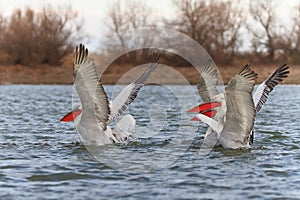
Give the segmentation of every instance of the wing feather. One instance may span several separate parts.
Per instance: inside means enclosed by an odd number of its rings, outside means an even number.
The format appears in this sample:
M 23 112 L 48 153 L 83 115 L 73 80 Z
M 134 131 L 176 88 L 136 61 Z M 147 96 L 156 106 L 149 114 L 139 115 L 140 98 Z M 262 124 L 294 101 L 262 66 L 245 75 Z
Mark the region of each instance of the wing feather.
M 76 49 L 74 63 L 74 79 L 75 89 L 77 90 L 82 106 L 82 114 L 80 122 L 89 123 L 89 124 L 93 123 L 97 123 L 102 130 L 106 130 L 109 121 L 110 111 L 108 99 L 107 95 L 105 92 L 97 73 L 93 59 L 88 57 L 88 50 L 81 43 Z
M 208 102 L 212 101 L 212 97 L 213 97 L 219 94 L 219 92 L 217 89 L 218 75 L 216 66 L 214 65 L 213 64 L 211 60 L 209 60 L 209 61 L 206 65 L 201 73 L 198 85 L 197 86 L 199 94 L 204 102 Z
M 112 121 L 119 116 L 128 108 L 129 104 L 133 102 L 137 96 L 138 93 L 140 89 L 144 86 L 145 82 L 147 79 L 158 65 L 159 53 L 156 51 L 154 51 L 150 62 L 146 71 L 142 74 L 133 82 L 124 88 L 115 98 L 112 102 L 111 105 L 111 114 L 110 121 Z
M 282 64 L 284 65 L 280 65 L 275 72 L 268 77 L 264 82 L 259 85 L 256 91 L 253 96 L 254 103 L 256 110 L 256 112 L 259 112 L 267 100 L 271 91 L 273 90 L 275 86 L 282 82 L 284 78 L 288 77 L 289 71 L 289 66 L 286 65 L 288 64 Z
M 226 118 L 226 122 L 222 131 L 221 136 L 226 141 L 228 141 L 228 148 L 237 147 L 242 147 L 249 144 L 251 139 L 251 131 L 254 125 L 254 119 L 256 114 L 254 105 L 251 94 L 252 93 L 257 75 L 255 72 L 249 69 L 249 63 L 246 66 L 242 68 L 240 72 L 231 79 L 229 83 L 225 88 L 225 98 L 227 107 Z

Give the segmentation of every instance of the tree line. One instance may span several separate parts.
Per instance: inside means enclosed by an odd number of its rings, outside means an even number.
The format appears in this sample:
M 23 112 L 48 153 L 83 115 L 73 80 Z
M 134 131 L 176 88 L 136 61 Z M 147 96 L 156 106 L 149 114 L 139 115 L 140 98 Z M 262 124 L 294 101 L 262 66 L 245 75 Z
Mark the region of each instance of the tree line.
M 121 46 L 122 50 L 130 49 L 131 43 L 126 41 L 126 31 L 144 27 L 155 27 L 172 29 L 187 35 L 203 46 L 217 64 L 227 65 L 243 59 L 256 60 L 262 63 L 270 63 L 276 61 L 286 61 L 293 64 L 300 64 L 300 4 L 289 11 L 276 11 L 276 0 L 267 0 L 263 1 L 257 0 L 250 1 L 245 5 L 245 1 L 197 0 L 174 0 L 173 4 L 176 10 L 175 16 L 158 18 L 153 10 L 143 1 L 129 0 L 125 2 L 117 1 L 107 10 L 106 31 L 107 36 L 115 35 L 117 40 L 102 47 L 100 54 L 107 56 L 117 48 Z M 63 58 L 73 52 L 74 45 L 78 43 L 84 34 L 82 30 L 83 24 L 79 19 L 78 13 L 69 7 L 55 8 L 47 6 L 38 12 L 30 8 L 17 9 L 9 16 L 5 17 L 0 14 L 0 64 L 6 65 L 11 64 L 18 64 L 32 66 L 41 64 L 60 65 Z M 149 56 L 146 50 L 138 50 L 122 56 L 115 62 L 119 64 L 128 63 L 139 63 Z M 168 62 L 174 62 L 180 65 L 188 65 L 183 59 L 167 52 L 162 52 L 162 57 Z M 142 46 L 157 42 L 155 38 L 146 37 L 138 41 Z M 281 21 L 279 12 L 289 12 L 288 22 Z M 248 48 L 244 49 L 246 41 L 250 44 Z M 177 42 L 170 39 L 163 42 Z
M 178 31 L 187 35 L 202 45 L 217 64 L 226 65 L 234 63 L 237 60 L 249 60 L 256 61 L 267 64 L 275 61 L 288 62 L 294 64 L 300 64 L 300 3 L 291 10 L 280 10 L 276 9 L 278 1 L 274 0 L 268 0 L 262 1 L 258 0 L 246 1 L 198 0 L 174 0 L 173 3 L 176 9 L 175 16 L 154 21 L 151 21 L 151 15 L 155 15 L 145 3 L 129 0 L 125 8 L 120 10 L 121 1 L 119 1 L 108 11 L 108 20 L 109 34 L 114 34 L 118 35 L 119 43 L 124 44 L 125 35 L 123 38 L 121 33 L 129 29 L 146 26 L 150 26 L 164 27 Z M 285 12 L 289 18 L 287 22 L 282 20 L 279 12 Z M 114 49 L 114 44 L 111 44 L 106 50 Z M 247 49 L 243 48 L 247 42 L 251 44 Z M 127 57 L 123 55 L 123 60 L 118 62 L 125 62 Z M 164 42 L 178 42 L 171 39 Z M 174 56 L 171 60 L 176 60 L 179 56 Z M 141 42 L 149 43 L 148 37 L 146 41 Z M 188 63 L 177 62 L 184 65 Z M 122 48 L 127 48 L 125 44 Z
M 0 14 L 0 63 L 5 65 L 14 64 L 19 64 L 29 66 L 35 66 L 41 64 L 59 65 L 62 59 L 70 53 L 73 52 L 74 41 L 79 40 L 79 32 L 83 25 L 77 20 L 78 14 L 69 7 L 59 8 L 55 9 L 51 6 L 47 6 L 40 11 L 35 11 L 30 8 L 20 9 L 16 9 L 10 16 L 6 17 Z

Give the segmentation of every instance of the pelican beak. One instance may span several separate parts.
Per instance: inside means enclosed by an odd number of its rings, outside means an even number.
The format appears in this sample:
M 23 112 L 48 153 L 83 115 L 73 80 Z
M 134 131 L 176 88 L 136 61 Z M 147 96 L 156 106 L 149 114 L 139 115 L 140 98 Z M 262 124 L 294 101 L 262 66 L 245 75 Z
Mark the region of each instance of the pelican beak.
M 81 114 L 82 110 L 77 107 L 76 108 L 67 114 L 62 118 L 61 117 L 60 121 L 65 122 L 70 122 L 75 120 L 76 118 L 77 117 Z
M 191 112 L 202 113 L 202 114 L 206 112 L 210 111 L 217 107 L 220 107 L 221 105 L 221 103 L 219 102 L 207 102 L 209 103 L 204 103 L 197 106 L 187 111 L 187 112 Z
M 214 108 L 222 106 L 220 102 L 207 102 L 209 103 L 204 103 L 197 106 L 187 111 L 188 112 L 193 112 L 200 113 L 206 115 L 206 116 L 211 118 L 214 117 L 217 112 Z M 201 121 L 196 117 L 195 117 L 190 120 L 192 121 Z

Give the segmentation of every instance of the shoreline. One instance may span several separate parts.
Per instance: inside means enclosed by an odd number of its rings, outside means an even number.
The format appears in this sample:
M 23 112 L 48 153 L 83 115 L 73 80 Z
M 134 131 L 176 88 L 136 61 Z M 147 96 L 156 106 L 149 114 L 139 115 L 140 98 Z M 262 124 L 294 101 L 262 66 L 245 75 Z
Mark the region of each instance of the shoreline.
M 35 85 L 73 85 L 73 68 L 69 66 L 53 66 L 43 65 L 36 67 L 30 67 L 18 65 L 13 65 L 11 66 L 0 66 L 0 84 L 3 85 L 28 84 Z M 194 85 L 198 83 L 199 73 L 194 67 L 174 67 L 162 66 L 158 72 L 158 70 L 154 71 L 146 82 L 148 85 L 155 84 L 184 85 L 189 84 Z M 145 68 L 134 67 L 127 65 L 122 66 L 109 66 L 101 76 L 102 83 L 106 85 L 123 84 L 131 83 L 137 76 L 145 70 Z M 254 66 L 250 67 L 258 74 L 257 84 L 258 84 L 265 80 L 270 74 L 274 72 L 277 66 L 263 65 L 265 66 Z M 288 76 L 281 84 L 288 84 L 296 85 L 300 84 L 300 65 L 290 65 L 290 72 Z M 239 70 L 241 66 L 226 66 L 218 68 L 223 79 L 223 83 L 227 83 Z

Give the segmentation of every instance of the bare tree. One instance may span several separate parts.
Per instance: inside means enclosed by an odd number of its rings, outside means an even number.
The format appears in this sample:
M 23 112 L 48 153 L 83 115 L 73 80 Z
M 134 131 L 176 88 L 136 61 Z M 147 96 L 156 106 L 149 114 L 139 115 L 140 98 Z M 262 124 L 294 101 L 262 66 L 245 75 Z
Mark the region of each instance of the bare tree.
M 300 4 L 298 4 L 295 10 L 295 14 L 293 18 L 292 17 L 293 24 L 291 33 L 289 39 L 290 37 L 288 49 L 289 51 L 289 56 L 291 60 L 294 64 L 300 64 L 300 56 L 299 58 L 300 52 L 300 14 Z
M 209 31 L 206 23 L 209 18 L 208 12 L 207 3 L 203 1 L 194 1 L 184 0 L 180 0 L 178 1 L 174 1 L 175 6 L 176 6 L 180 13 L 178 17 L 177 16 L 175 20 L 169 21 L 171 22 L 166 21 L 166 25 L 188 35 L 198 42 L 204 46 L 205 46 L 206 40 L 206 35 L 207 37 Z
M 4 28 L 4 24 L 5 20 L 2 13 L 0 13 L 0 33 L 2 33 L 2 32 Z M 1 34 L 1 35 L 2 35 L 3 34 Z
M 4 39 L 4 37 L 3 37 L 5 32 L 6 26 L 6 21 L 2 13 L 0 13 L 0 44 L 1 46 L 1 41 L 5 40 Z M 0 62 L 1 64 L 5 64 L 9 62 L 9 55 L 4 51 L 2 47 L 0 49 Z
M 107 34 L 108 37 L 115 35 L 118 39 L 117 43 L 112 43 L 104 47 L 106 52 L 115 51 L 117 47 L 121 47 L 122 52 L 128 50 L 131 44 L 128 40 L 128 34 L 125 32 L 136 29 L 144 27 L 153 26 L 153 25 L 149 16 L 151 15 L 151 11 L 144 2 L 140 1 L 135 1 L 131 0 L 126 2 L 126 4 L 122 3 L 123 2 L 119 0 L 109 8 L 108 15 L 108 19 L 106 25 L 109 30 Z M 123 57 L 127 63 L 131 62 L 135 62 L 138 58 L 138 54 L 143 54 L 145 53 L 142 49 L 138 52 L 132 52 L 128 53 Z M 145 37 L 141 40 L 133 42 L 139 42 L 141 46 L 146 46 L 153 41 L 149 38 Z M 140 57 L 144 56 L 139 56 Z
M 38 17 L 40 21 L 39 24 L 39 29 L 38 34 L 40 38 L 39 39 L 41 48 L 44 50 L 44 56 L 42 62 L 52 64 L 59 64 L 60 61 L 64 56 L 73 51 L 74 41 L 79 39 L 78 33 L 79 33 L 83 25 L 79 22 L 75 22 L 78 16 L 77 12 L 72 11 L 71 7 L 67 7 L 61 8 L 55 10 L 48 6 L 43 8 L 42 12 L 38 13 Z
M 283 23 L 276 12 L 276 0 L 271 0 L 261 1 L 257 0 L 251 2 L 249 9 L 254 22 L 253 24 L 248 24 L 247 29 L 251 32 L 253 36 L 252 43 L 254 48 L 254 52 L 258 58 L 264 61 L 269 62 L 275 59 L 284 60 L 289 61 L 295 63 L 300 63 L 299 55 L 300 51 L 299 46 L 300 48 L 300 3 L 295 10 L 291 10 L 289 16 L 289 22 Z
M 194 0 L 178 0 L 173 2 L 180 13 L 178 15 L 175 20 L 170 21 L 166 20 L 166 26 L 177 30 L 188 35 L 204 47 L 217 63 L 225 64 L 230 62 L 234 54 L 236 53 L 239 42 L 239 31 L 243 20 L 243 16 L 240 8 L 234 5 L 229 1 L 220 1 L 212 0 L 214 1 Z
M 116 34 L 116 35 L 118 38 L 121 45 L 122 50 L 124 51 L 126 47 L 125 48 L 125 43 L 122 33 L 129 29 L 128 19 L 127 19 L 123 16 L 124 14 L 122 10 L 121 9 L 121 4 L 119 0 L 118 2 L 111 7 L 108 12 L 108 16 L 109 20 L 106 24 L 109 30 L 109 36 L 112 34 Z
M 33 10 L 27 8 L 24 12 L 20 9 L 16 10 L 11 16 L 9 21 L 6 26 L 2 36 L 1 45 L 2 49 L 10 56 L 10 61 L 14 64 L 23 64 L 30 65 L 39 58 L 38 57 L 34 49 L 37 43 L 36 38 L 37 37 L 36 32 L 37 28 L 35 25 L 36 21 Z
M 240 36 L 240 29 L 244 21 L 244 16 L 242 15 L 242 11 L 239 7 L 234 5 L 232 2 L 228 1 L 229 2 L 212 2 L 208 7 L 210 15 L 211 15 L 208 22 L 210 29 L 209 34 L 206 36 L 209 38 L 210 44 L 208 44 L 208 50 L 211 54 L 216 62 L 224 64 L 230 63 L 237 52 L 240 44 L 239 38 Z
M 76 35 L 81 27 L 80 22 L 76 21 L 77 16 L 76 12 L 73 12 L 70 7 L 58 9 L 56 10 L 49 6 L 44 8 L 41 12 L 37 12 L 29 8 L 23 9 L 16 9 L 6 22 L 5 22 L 1 32 L 0 43 L 2 51 L 9 56 L 8 62 L 11 64 L 19 64 L 32 66 L 44 63 L 52 65 L 58 65 L 63 57 L 73 51 L 73 42 L 79 38 Z
M 248 30 L 252 33 L 253 37 L 253 41 L 255 53 L 262 55 L 264 51 L 266 53 L 266 57 L 270 59 L 274 59 L 275 52 L 278 50 L 278 41 L 283 41 L 278 31 L 280 28 L 278 23 L 278 19 L 276 17 L 275 6 L 275 1 L 271 0 L 261 1 L 257 0 L 250 3 L 250 14 L 253 19 L 255 24 L 249 25 L 247 26 Z

